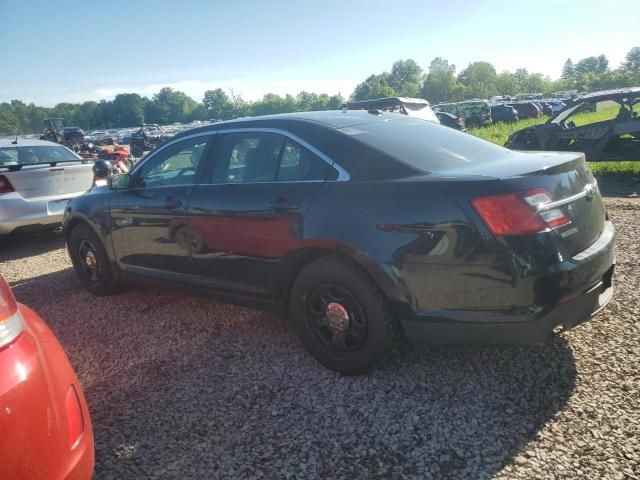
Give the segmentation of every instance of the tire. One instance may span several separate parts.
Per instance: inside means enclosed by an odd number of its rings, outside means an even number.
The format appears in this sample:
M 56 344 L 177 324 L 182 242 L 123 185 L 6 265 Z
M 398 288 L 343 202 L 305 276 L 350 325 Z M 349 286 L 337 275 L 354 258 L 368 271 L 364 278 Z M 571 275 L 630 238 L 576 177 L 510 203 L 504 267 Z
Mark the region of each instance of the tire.
M 91 293 L 97 296 L 103 296 L 113 294 L 118 290 L 119 284 L 113 270 L 109 259 L 105 249 L 101 241 L 95 232 L 87 224 L 82 224 L 75 227 L 71 232 L 68 245 L 69 250 L 74 269 L 79 279 L 85 288 Z
M 314 261 L 304 268 L 296 279 L 290 293 L 290 311 L 292 322 L 303 345 L 318 362 L 329 369 L 345 374 L 354 375 L 365 373 L 381 360 L 392 337 L 394 330 L 394 323 L 385 299 L 375 284 L 361 271 L 355 266 L 336 257 L 328 256 Z

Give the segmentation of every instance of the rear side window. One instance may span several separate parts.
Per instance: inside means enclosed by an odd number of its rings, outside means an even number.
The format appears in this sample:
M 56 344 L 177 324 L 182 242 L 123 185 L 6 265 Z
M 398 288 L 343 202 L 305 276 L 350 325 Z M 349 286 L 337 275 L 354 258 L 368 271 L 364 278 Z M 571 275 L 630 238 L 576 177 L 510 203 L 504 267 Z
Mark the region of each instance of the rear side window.
M 277 174 L 276 181 L 302 181 L 325 180 L 328 169 L 330 169 L 331 180 L 337 178 L 337 172 L 333 169 L 323 160 L 306 148 L 292 141 L 287 140 L 284 146 Z
M 341 129 L 342 132 L 360 141 L 417 170 L 425 173 L 442 171 L 473 164 L 487 163 L 499 157 L 503 157 L 509 150 L 468 134 L 423 120 L 406 117 L 400 117 L 381 122 L 374 122 Z
M 326 162 L 302 146 L 278 133 L 250 133 L 227 134 L 222 137 L 215 160 L 213 179 L 215 183 L 238 183 L 311 181 L 315 180 L 336 179 L 337 173 Z
M 223 136 L 216 157 L 214 169 L 214 182 L 233 183 L 265 182 L 274 181 L 277 170 L 279 156 L 285 139 L 280 135 L 267 133 L 227 134 Z

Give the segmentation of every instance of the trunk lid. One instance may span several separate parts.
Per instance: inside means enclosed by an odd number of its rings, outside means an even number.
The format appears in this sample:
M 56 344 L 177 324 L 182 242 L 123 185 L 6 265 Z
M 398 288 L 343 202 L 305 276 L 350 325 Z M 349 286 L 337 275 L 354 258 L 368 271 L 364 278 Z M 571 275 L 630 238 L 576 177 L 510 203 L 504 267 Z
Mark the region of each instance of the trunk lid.
M 83 163 L 79 162 L 60 162 L 53 166 L 49 164 L 39 165 L 25 165 L 18 170 L 6 170 L 0 169 L 0 174 L 7 178 L 17 193 L 26 198 L 62 195 L 87 191 L 91 187 L 93 180 L 92 162 Z
M 477 175 L 500 180 L 508 192 L 520 192 L 540 188 L 547 190 L 551 195 L 554 207 L 559 209 L 570 218 L 571 222 L 551 231 L 557 248 L 565 258 L 571 257 L 584 250 L 596 241 L 604 229 L 606 217 L 606 209 L 595 179 L 589 169 L 583 153 L 575 152 L 511 152 L 502 158 L 496 160 L 449 170 L 440 174 L 456 174 Z

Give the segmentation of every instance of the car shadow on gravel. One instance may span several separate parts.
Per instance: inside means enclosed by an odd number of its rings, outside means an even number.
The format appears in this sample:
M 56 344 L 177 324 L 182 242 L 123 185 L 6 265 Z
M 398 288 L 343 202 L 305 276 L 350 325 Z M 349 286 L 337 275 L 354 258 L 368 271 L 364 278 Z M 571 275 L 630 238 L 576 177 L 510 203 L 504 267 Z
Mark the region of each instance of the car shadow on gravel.
M 16 282 L 13 287 L 18 299 L 40 313 L 63 344 L 79 377 L 89 403 L 95 436 L 97 478 L 244 478 L 252 476 L 314 478 L 490 478 L 507 463 L 537 461 L 518 456 L 527 443 L 535 439 L 543 425 L 565 405 L 575 386 L 576 372 L 572 350 L 562 335 L 547 343 L 525 348 L 415 348 L 398 339 L 380 367 L 367 376 L 347 377 L 325 370 L 306 354 L 287 322 L 278 316 L 182 294 L 135 289 L 112 297 L 93 297 L 81 288 L 71 267 L 57 272 Z
M 42 254 L 64 247 L 65 243 L 61 227 L 53 229 L 15 232 L 7 235 L 0 235 L 0 261 L 16 260 Z

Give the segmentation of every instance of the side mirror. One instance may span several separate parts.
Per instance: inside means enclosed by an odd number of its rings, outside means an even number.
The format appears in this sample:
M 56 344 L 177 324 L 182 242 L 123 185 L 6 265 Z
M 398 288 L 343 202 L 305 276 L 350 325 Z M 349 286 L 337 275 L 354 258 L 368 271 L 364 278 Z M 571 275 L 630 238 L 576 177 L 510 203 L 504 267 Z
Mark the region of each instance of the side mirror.
M 111 190 L 120 190 L 125 189 L 131 186 L 132 180 L 133 177 L 128 173 L 121 174 L 115 175 L 110 175 L 107 180 L 108 185 Z

